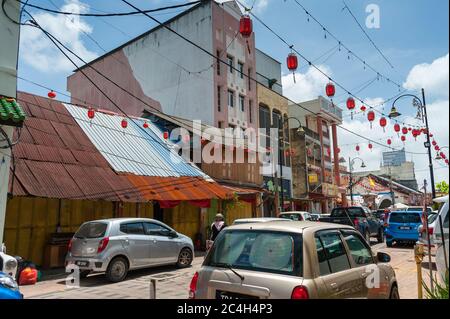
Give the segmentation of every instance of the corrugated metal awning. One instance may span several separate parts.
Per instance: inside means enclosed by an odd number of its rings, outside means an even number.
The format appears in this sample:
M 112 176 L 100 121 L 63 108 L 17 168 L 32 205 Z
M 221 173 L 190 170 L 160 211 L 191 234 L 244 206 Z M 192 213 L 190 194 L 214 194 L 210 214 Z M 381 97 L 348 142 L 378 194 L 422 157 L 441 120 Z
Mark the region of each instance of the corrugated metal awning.
M 140 191 L 141 196 L 147 200 L 171 201 L 182 200 L 195 200 L 218 199 L 226 199 L 232 197 L 232 192 L 215 182 L 211 182 L 198 177 L 193 177 L 185 176 L 176 178 L 172 177 L 155 177 L 145 176 L 127 175 L 128 180 Z

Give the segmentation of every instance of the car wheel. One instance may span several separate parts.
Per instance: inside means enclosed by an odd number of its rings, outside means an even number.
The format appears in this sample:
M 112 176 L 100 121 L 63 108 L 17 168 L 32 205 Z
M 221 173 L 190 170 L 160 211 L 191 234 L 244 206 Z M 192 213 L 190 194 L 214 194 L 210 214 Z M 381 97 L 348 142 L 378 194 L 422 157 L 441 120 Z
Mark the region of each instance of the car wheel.
M 177 263 L 177 267 L 181 268 L 185 268 L 190 266 L 193 260 L 193 256 L 192 251 L 188 248 L 183 248 L 180 253 L 178 257 Z
M 390 248 L 393 246 L 393 242 L 391 241 L 386 241 L 386 246 Z
M 81 279 L 83 279 L 87 277 L 91 272 L 90 270 L 83 270 L 82 272 L 81 270 L 79 274 Z
M 128 272 L 128 263 L 126 259 L 122 257 L 116 257 L 110 262 L 106 271 L 106 276 L 109 281 L 114 282 L 119 282 L 125 279 L 126 276 Z
M 384 233 L 383 229 L 380 229 L 377 238 L 378 243 L 383 243 L 384 241 Z
M 400 299 L 398 288 L 397 286 L 393 286 L 390 293 L 389 299 Z

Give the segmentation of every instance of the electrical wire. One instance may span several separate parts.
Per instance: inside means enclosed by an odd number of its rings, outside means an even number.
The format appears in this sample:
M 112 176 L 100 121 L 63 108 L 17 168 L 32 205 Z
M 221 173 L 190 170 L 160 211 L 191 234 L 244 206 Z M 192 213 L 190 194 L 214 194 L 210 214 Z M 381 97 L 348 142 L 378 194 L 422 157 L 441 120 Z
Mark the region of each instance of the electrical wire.
M 370 42 L 383 58 L 389 65 L 393 70 L 394 68 L 394 67 L 392 63 L 390 61 L 377 45 L 375 43 L 364 29 L 356 17 L 348 6 L 345 1 L 343 1 L 344 5 L 344 9 L 346 9 L 353 18 L 356 23 L 360 29 L 364 34 Z
M 364 68 L 368 68 L 377 74 L 381 78 L 387 79 L 386 80 L 399 88 L 402 86 L 400 84 L 392 80 L 388 77 L 384 75 L 369 64 L 362 58 L 347 46 L 333 33 L 322 23 L 313 15 L 311 13 L 308 9 L 297 0 L 292 0 L 306 13 L 309 22 L 309 18 L 312 18 L 314 22 L 318 24 L 326 34 L 330 36 L 338 43 L 340 47 L 344 48 L 347 52 L 349 57 L 353 56 L 363 64 Z
M 54 14 L 75 16 L 86 17 L 112 17 L 129 16 L 141 14 L 142 13 L 138 11 L 130 12 L 104 13 L 98 14 L 100 13 L 79 13 L 71 12 L 56 10 L 39 6 L 34 4 L 27 4 L 28 1 L 24 2 L 21 0 L 15 0 L 18 2 L 29 7 Z M 153 9 L 143 10 L 143 12 L 150 13 L 157 12 L 170 9 L 182 8 L 188 6 L 192 6 L 197 4 L 202 1 L 190 1 L 190 2 L 174 5 L 157 8 Z
M 307 59 L 304 55 L 294 48 L 294 46 L 290 44 L 281 36 L 276 32 L 257 16 L 252 12 L 249 14 L 256 19 L 260 23 L 277 38 L 287 46 L 291 50 L 294 52 L 325 77 L 331 82 L 336 83 L 334 84 L 343 90 L 343 91 L 347 92 L 349 96 L 351 96 L 363 104 L 366 104 L 369 108 L 374 110 L 375 112 L 379 113 L 384 116 L 388 116 L 387 115 L 375 109 L 375 107 L 367 103 L 361 98 L 352 93 L 341 84 L 332 78 L 321 69 L 317 66 L 311 61 Z M 404 123 L 403 124 L 407 126 L 420 128 L 420 126 L 414 126 Z M 242 3 L 238 0 L 235 1 L 242 6 Z M 402 89 L 399 85 L 399 91 Z M 391 79 L 385 78 L 389 81 Z M 123 0 L 121 1 L 127 1 Z
M 115 85 L 126 92 L 128 91 L 121 87 L 116 83 L 91 66 L 91 65 L 78 56 L 71 50 L 65 46 L 58 40 L 52 35 L 51 35 L 46 31 L 40 28 L 45 34 L 53 39 L 57 40 L 57 41 L 61 46 L 86 64 L 85 66 L 87 66 L 91 68 Z M 215 55 L 191 41 L 161 22 L 145 13 L 143 13 L 147 16 L 172 32 L 173 32 L 185 40 L 209 55 L 215 58 Z M 154 107 L 148 105 L 145 101 L 143 101 L 137 97 L 128 92 L 132 96 L 148 106 L 152 108 Z M 298 103 L 292 102 L 296 105 L 314 114 L 315 113 L 302 106 Z M 140 10 L 125 0 L 121 0 L 128 4 L 137 10 Z M 227 65 L 228 63 L 216 57 L 218 61 Z M 387 148 L 395 150 L 394 148 L 378 143 L 380 145 Z M 247 75 L 245 76 L 258 83 L 260 83 L 254 79 Z M 64 51 L 60 49 L 61 52 L 66 55 Z M 55 44 L 59 49 L 59 47 L 55 42 Z M 365 140 L 369 140 L 368 139 L 364 137 Z M 234 66 L 232 67 L 237 70 Z M 353 134 L 354 132 L 349 131 Z

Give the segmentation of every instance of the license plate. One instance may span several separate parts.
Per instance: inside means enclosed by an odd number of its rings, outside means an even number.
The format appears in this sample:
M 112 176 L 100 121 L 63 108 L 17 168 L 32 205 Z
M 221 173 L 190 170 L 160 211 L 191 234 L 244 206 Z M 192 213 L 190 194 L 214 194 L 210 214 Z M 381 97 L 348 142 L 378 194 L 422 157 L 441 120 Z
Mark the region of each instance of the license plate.
M 236 293 L 224 291 L 216 290 L 216 299 L 259 299 L 259 298 L 254 296 Z
M 75 263 L 76 265 L 81 267 L 85 267 L 89 266 L 89 262 L 87 261 L 76 261 Z
M 411 230 L 411 227 L 407 226 L 400 226 L 399 229 L 402 230 Z

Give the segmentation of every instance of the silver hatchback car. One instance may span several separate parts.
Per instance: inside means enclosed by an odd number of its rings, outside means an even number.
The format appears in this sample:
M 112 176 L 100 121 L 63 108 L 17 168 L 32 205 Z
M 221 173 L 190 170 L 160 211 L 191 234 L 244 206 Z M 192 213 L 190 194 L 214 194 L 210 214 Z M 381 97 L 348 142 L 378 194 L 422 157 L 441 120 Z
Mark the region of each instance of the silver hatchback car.
M 105 272 L 108 279 L 113 282 L 123 281 L 129 270 L 157 266 L 174 264 L 181 268 L 190 266 L 194 257 L 194 248 L 192 240 L 188 237 L 177 232 L 163 223 L 152 219 L 130 218 L 117 218 L 92 221 L 82 224 L 69 243 L 68 252 L 66 259 L 66 267 L 75 266 L 79 268 L 81 277 L 85 277 L 92 272 Z

